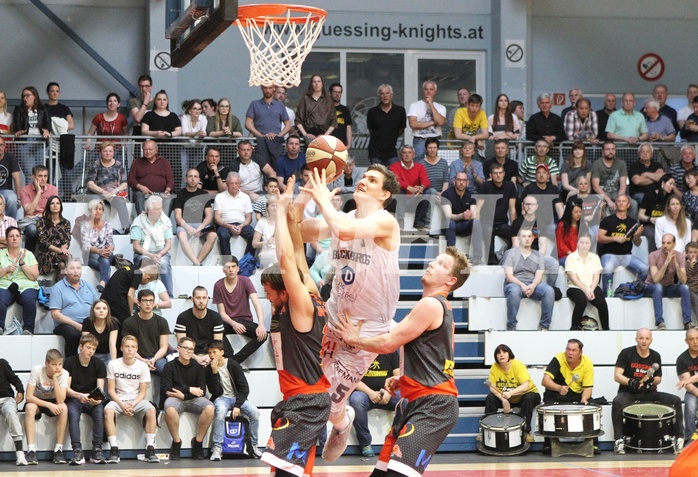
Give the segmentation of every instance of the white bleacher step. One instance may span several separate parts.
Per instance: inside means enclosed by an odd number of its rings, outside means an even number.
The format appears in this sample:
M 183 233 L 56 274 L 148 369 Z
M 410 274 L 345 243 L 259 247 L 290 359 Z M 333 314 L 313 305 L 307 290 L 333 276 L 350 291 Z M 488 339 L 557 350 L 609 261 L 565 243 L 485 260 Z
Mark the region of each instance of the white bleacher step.
M 85 214 L 89 215 L 88 204 L 87 202 L 63 202 L 63 217 L 70 221 L 71 225 L 75 224 L 75 219 L 80 216 Z M 110 215 L 104 219 L 111 224 L 114 229 L 119 230 L 123 228 L 123 223 L 122 225 L 115 207 L 110 207 Z M 129 211 L 129 215 L 133 217 L 135 213 L 134 210 L 134 204 L 127 202 L 127 207 Z

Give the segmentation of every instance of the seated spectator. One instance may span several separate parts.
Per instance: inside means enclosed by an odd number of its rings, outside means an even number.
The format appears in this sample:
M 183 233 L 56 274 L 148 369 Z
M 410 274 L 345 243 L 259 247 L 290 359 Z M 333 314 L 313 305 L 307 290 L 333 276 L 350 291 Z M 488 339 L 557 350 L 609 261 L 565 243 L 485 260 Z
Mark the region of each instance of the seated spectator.
M 259 196 L 259 198 L 253 203 L 252 207 L 257 221 L 261 220 L 263 216 L 266 217 L 267 207 L 267 198 L 271 196 L 275 196 L 279 190 L 279 181 L 277 177 L 267 179 L 264 188 L 265 194 Z
M 127 205 L 128 187 L 125 169 L 123 163 L 114 158 L 115 147 L 113 143 L 108 141 L 101 144 L 100 149 L 100 159 L 95 162 L 87 177 L 87 187 L 92 193 L 97 194 L 100 198 L 116 208 L 120 221 L 122 234 L 128 234 L 130 225 L 130 215 Z
M 99 299 L 92 304 L 88 318 L 82 322 L 82 337 L 89 333 L 97 339 L 97 343 L 94 357 L 102 361 L 107 365 L 111 361 L 117 359 L 117 349 L 116 345 L 119 332 L 119 323 L 111 314 L 109 304 L 103 299 Z
M 329 298 L 329 290 L 326 298 L 322 293 L 323 287 L 328 287 L 330 291 L 332 284 L 331 282 L 336 268 L 329 262 L 329 248 L 316 256 L 314 261 L 309 270 L 310 276 L 313 281 L 316 285 L 321 294 L 323 301 L 327 301 Z
M 439 140 L 436 138 L 428 138 L 425 143 L 426 151 L 425 157 L 415 162 L 422 165 L 426 169 L 430 184 L 429 194 L 434 194 L 438 201 L 442 194 L 449 186 L 450 167 L 447 161 L 439 157 Z M 353 189 L 345 193 L 353 193 Z
M 552 185 L 556 187 L 558 183 L 557 179 L 560 172 L 556 162 L 548 155 L 550 147 L 547 141 L 543 140 L 537 140 L 535 144 L 535 154 L 519 163 L 519 175 L 524 187 L 531 183 L 536 181 L 536 173 L 539 165 L 547 165 Z
M 257 258 L 262 269 L 266 268 L 270 265 L 277 263 L 275 235 L 274 237 L 276 218 L 276 208 L 277 196 L 270 196 L 266 203 L 265 217 L 262 217 L 257 223 L 254 230 L 254 234 L 252 242 L 253 247 L 258 250 Z
M 232 357 L 241 364 L 258 349 L 262 346 L 267 337 L 263 311 L 256 289 L 248 277 L 239 275 L 238 261 L 234 256 L 225 263 L 223 270 L 225 277 L 218 280 L 214 285 L 213 300 L 223 321 L 226 334 L 235 333 L 246 336 L 251 339 L 246 345 Z M 250 306 L 250 300 L 253 304 L 257 318 L 257 324 L 253 321 Z
M 94 199 L 88 203 L 88 209 L 90 216 L 90 220 L 83 221 L 80 227 L 80 235 L 82 250 L 88 257 L 88 264 L 90 268 L 99 272 L 99 282 L 96 288 L 99 293 L 104 292 L 104 287 L 110 276 L 111 272 L 111 266 L 113 259 L 113 253 L 115 246 L 113 238 L 113 230 L 111 224 L 103 220 L 104 214 L 104 205 L 102 201 L 98 199 Z
M 655 244 L 657 249 L 661 248 L 665 234 L 671 234 L 674 239 L 674 250 L 679 253 L 683 253 L 687 244 L 691 242 L 692 228 L 692 223 L 688 218 L 679 198 L 675 196 L 670 196 L 666 204 L 663 216 L 658 218 L 655 224 L 654 230 L 655 236 Z
M 276 175 L 279 180 L 279 187 L 283 193 L 285 189 L 285 185 L 289 177 L 294 175 L 298 178 L 300 176 L 302 168 L 306 165 L 306 159 L 305 152 L 300 152 L 300 139 L 297 135 L 291 134 L 286 138 L 286 152 L 278 158 L 275 164 L 275 169 Z
M 168 339 L 170 332 L 167 321 L 162 317 L 153 313 L 155 294 L 149 290 L 140 290 L 138 294 L 138 305 L 140 309 L 129 318 L 124 321 L 122 331 L 123 336 L 131 335 L 137 338 L 139 345 L 135 358 L 145 363 L 150 371 L 160 375 L 167 361 L 166 356 L 169 348 Z
M 558 257 L 560 265 L 564 267 L 567 257 L 576 250 L 578 238 L 581 231 L 581 227 L 583 223 L 581 220 L 582 214 L 582 204 L 581 200 L 567 202 L 561 221 L 557 224 L 556 235 L 556 241 Z
M 645 194 L 656 192 L 660 180 L 665 173 L 660 163 L 653 160 L 654 147 L 648 143 L 642 143 L 638 149 L 639 159 L 631 163 L 628 169 L 628 173 L 630 177 L 630 193 L 632 198 L 641 204 Z
M 165 421 L 172 438 L 172 444 L 169 456 L 169 460 L 179 460 L 182 442 L 180 437 L 179 428 L 180 415 L 184 412 L 191 412 L 199 415 L 195 435 L 191 440 L 192 456 L 195 460 L 204 460 L 203 440 L 210 426 L 214 416 L 214 410 L 213 403 L 206 398 L 206 377 L 204 368 L 191 358 L 195 350 L 194 340 L 185 336 L 178 340 L 178 348 L 179 356 L 165 365 L 162 374 L 162 388 L 160 402 L 164 403 Z
M 531 249 L 533 234 L 530 228 L 521 228 L 518 233 L 518 245 L 506 252 L 504 256 L 503 266 L 505 275 L 504 294 L 506 298 L 507 310 L 507 331 L 516 331 L 517 317 L 521 300 L 525 298 L 541 301 L 541 316 L 539 330 L 548 330 L 552 319 L 552 313 L 555 300 L 555 293 L 552 287 L 543 282 L 543 278 L 545 266 L 542 254 Z
M 16 302 L 22 306 L 23 328 L 23 335 L 33 335 L 36 317 L 38 290 L 39 288 L 37 280 L 39 273 L 37 261 L 33 253 L 29 250 L 20 248 L 21 244 L 21 235 L 19 229 L 15 227 L 10 227 L 6 230 L 7 248 L 0 249 L 0 317 L 6 317 L 8 307 Z
M 186 174 L 186 186 L 179 191 L 173 202 L 174 218 L 177 225 L 177 235 L 179 239 L 179 247 L 195 267 L 201 265 L 213 248 L 217 239 L 217 235 L 213 223 L 213 214 L 210 196 L 206 191 L 198 187 L 200 182 L 198 169 L 189 169 Z M 198 254 L 195 254 L 190 243 L 191 237 L 203 242 Z
M 87 332 L 80 339 L 80 353 L 66 359 L 64 365 L 65 370 L 69 375 L 66 400 L 70 437 L 73 454 L 70 465 L 81 465 L 85 463 L 85 459 L 81 441 L 80 420 L 82 414 L 89 414 L 92 418 L 92 447 L 91 462 L 98 464 L 106 463 L 102 450 L 104 430 L 103 400 L 90 397 L 92 391 L 98 387 L 103 391 L 105 390 L 106 372 L 106 366 L 102 360 L 98 359 L 95 355 L 98 344 L 97 337 Z
M 0 396 L 0 407 L 2 410 L 2 415 L 7 423 L 8 427 L 7 431 L 12 439 L 15 446 L 16 466 L 24 466 L 28 465 L 25 454 L 23 450 L 23 431 L 19 416 L 17 405 L 24 400 L 24 387 L 20 378 L 15 374 L 8 361 L 0 358 L 0 389 L 2 389 Z
M 160 276 L 167 289 L 169 296 L 173 297 L 173 291 L 172 272 L 169 252 L 171 248 L 173 235 L 171 221 L 163 210 L 163 198 L 153 195 L 146 200 L 144 206 L 146 210 L 134 219 L 130 232 L 134 253 L 134 263 L 138 267 L 145 256 L 159 266 Z
M 391 353 L 378 354 L 349 398 L 349 405 L 356 411 L 353 425 L 363 457 L 371 457 L 375 455 L 371 446 L 372 438 L 368 423 L 368 412 L 373 409 L 381 409 L 394 412 L 400 398 L 392 395 L 385 388 L 387 379 L 393 376 L 399 376 L 399 355 L 396 351 Z
M 659 249 L 649 254 L 649 273 L 645 281 L 644 296 L 652 297 L 655 320 L 655 325 L 658 330 L 666 330 L 663 314 L 663 298 L 680 297 L 683 323 L 686 330 L 692 327 L 691 320 L 691 311 L 690 294 L 687 282 L 685 255 L 676 249 L 676 237 L 670 233 L 666 233 L 662 237 Z
M 156 409 L 150 402 L 145 399 L 148 385 L 151 381 L 148 365 L 137 359 L 138 345 L 138 339 L 132 335 L 124 335 L 121 341 L 122 358 L 111 361 L 107 367 L 107 387 L 110 400 L 104 408 L 104 417 L 106 434 L 110 449 L 110 455 L 106 462 L 115 464 L 120 462 L 120 451 L 117 445 L 116 426 L 116 417 L 123 415 L 136 417 L 139 423 L 143 421 L 146 442 L 145 463 L 158 463 L 159 459 L 155 453 L 154 445 L 157 421 Z
M 475 153 L 475 144 L 466 141 L 460 149 L 459 154 L 460 160 L 453 161 L 450 166 L 449 183 L 453 185 L 456 174 L 461 171 L 465 171 L 468 176 L 468 191 L 472 194 L 476 194 L 479 188 L 485 181 L 482 163 L 478 160 L 474 159 Z
M 674 142 L 676 135 L 676 131 L 670 118 L 661 114 L 659 110 L 660 106 L 658 101 L 654 100 L 650 100 L 645 103 L 646 125 L 649 136 L 649 140 L 653 142 Z
M 63 356 L 58 349 L 49 349 L 46 354 L 45 363 L 32 367 L 27 386 L 26 404 L 24 408 L 25 414 L 25 427 L 27 446 L 26 460 L 29 465 L 38 465 L 36 439 L 36 421 L 43 415 L 50 417 L 56 417 L 56 437 L 53 455 L 53 464 L 66 464 L 63 447 L 68 420 L 68 411 L 65 402 L 70 377 L 68 372 L 63 369 Z
M 210 461 L 218 461 L 222 460 L 222 447 L 224 439 L 225 421 L 230 410 L 233 419 L 237 419 L 241 414 L 248 419 L 250 438 L 252 448 L 247 450 L 249 457 L 260 458 L 261 454 L 257 448 L 258 443 L 259 411 L 248 399 L 249 391 L 249 386 L 242 368 L 238 362 L 224 357 L 224 343 L 220 339 L 209 342 L 208 349 L 208 354 L 210 365 L 205 368 L 207 388 L 214 403 L 215 412 L 211 437 L 212 445 Z
M 536 168 L 535 181 L 530 183 L 524 187 L 521 193 L 521 200 L 523 200 L 528 196 L 533 196 L 537 197 L 539 205 L 538 216 L 547 226 L 547 233 L 551 238 L 554 234 L 554 225 L 556 209 L 557 204 L 561 203 L 559 196 L 559 189 L 550 182 L 550 173 L 547 164 L 539 164 Z
M 609 318 L 608 309 L 604 294 L 600 286 L 601 273 L 603 269 L 598 255 L 590 251 L 592 241 L 590 236 L 583 232 L 578 236 L 576 250 L 568 255 L 565 264 L 565 271 L 568 281 L 567 296 L 574 304 L 572 316 L 571 330 L 575 331 L 583 329 L 581 322 L 588 302 L 598 309 L 601 330 L 609 330 Z
M 51 316 L 55 323 L 53 334 L 64 337 L 65 343 L 64 353 L 66 357 L 74 356 L 77 352 L 82 331 L 82 324 L 90 314 L 91 306 L 99 297 L 93 286 L 81 278 L 82 270 L 82 265 L 79 259 L 71 258 L 66 269 L 65 277 L 56 283 L 51 289 L 49 305 Z
M 602 287 L 605 294 L 612 285 L 613 274 L 621 265 L 636 275 L 638 280 L 645 280 L 648 272 L 647 264 L 631 254 L 633 245 L 640 246 L 643 226 L 635 227 L 637 220 L 628 215 L 629 201 L 626 195 L 619 195 L 615 202 L 615 212 L 602 220 L 597 233 L 597 240 L 603 271 L 603 282 Z
M 605 217 L 605 202 L 598 195 L 590 193 L 591 189 L 590 179 L 585 176 L 582 176 L 577 179 L 576 188 L 579 193 L 569 196 L 567 203 L 581 200 L 584 224 L 583 228 L 589 231 L 592 236 L 592 241 L 595 241 L 596 233 L 602 217 Z
M 489 175 L 489 172 L 492 165 L 496 163 L 502 165 L 504 168 L 504 180 L 511 181 L 516 185 L 520 180 L 517 163 L 509 158 L 509 145 L 507 140 L 499 138 L 494 140 L 494 157 L 485 161 L 483 164 L 483 170 L 486 175 Z
M 420 230 L 428 230 L 430 220 L 429 213 L 429 200 L 424 198 L 431 185 L 426 170 L 423 165 L 414 161 L 415 157 L 415 152 L 413 148 L 409 146 L 403 146 L 400 151 L 400 161 L 391 165 L 389 170 L 394 173 L 400 185 L 401 193 L 407 196 L 398 198 L 396 216 L 403 229 L 404 225 L 404 216 L 405 212 L 415 210 L 414 215 L 414 227 Z
M 695 230 L 698 226 L 698 170 L 693 170 L 686 173 L 685 177 L 686 191 L 684 192 L 681 200 L 687 215 L 692 223 Z
M 192 339 L 195 345 L 195 349 L 192 358 L 203 366 L 208 366 L 210 362 L 208 351 L 209 343 L 214 340 L 224 340 L 224 328 L 222 319 L 218 313 L 208 308 L 209 297 L 208 292 L 203 286 L 197 286 L 193 289 L 192 296 L 193 307 L 180 313 L 177 319 L 174 330 L 178 341 L 185 337 Z M 226 354 L 232 355 L 232 347 L 228 344 L 226 350 Z
M 586 141 L 592 144 L 597 144 L 599 132 L 598 125 L 598 119 L 596 113 L 591 108 L 590 101 L 585 98 L 581 98 L 577 101 L 575 109 L 563 116 L 564 124 L 567 140 L 572 141 Z
M 129 127 L 127 118 L 122 114 L 117 111 L 120 106 L 121 100 L 118 94 L 114 93 L 109 93 L 106 98 L 106 112 L 95 115 L 87 134 L 89 136 L 97 135 L 98 136 L 127 136 Z M 91 139 L 87 139 L 83 147 L 87 150 L 91 150 Z
M 231 113 L 230 101 L 226 98 L 221 98 L 217 104 L 216 114 L 208 119 L 206 130 L 206 134 L 211 137 L 220 138 L 229 138 L 242 137 L 242 126 L 238 118 Z
M 220 165 L 221 154 L 219 146 L 208 146 L 206 150 L 206 155 L 204 161 L 198 164 L 196 168 L 199 173 L 201 183 L 200 184 L 201 189 L 212 195 L 215 195 L 225 190 L 225 180 L 229 172 L 229 167 Z
M 669 173 L 676 181 L 676 190 L 678 194 L 687 191 L 684 179 L 687 172 L 696 168 L 696 154 L 695 147 L 691 145 L 686 145 L 681 147 L 681 160 L 673 165 L 669 169 Z
M 334 190 L 335 187 L 340 189 L 339 194 L 347 194 L 348 195 L 353 194 L 359 181 L 363 178 L 366 168 L 362 167 L 356 167 L 354 157 L 350 155 L 344 167 L 344 174 L 339 176 L 336 180 L 329 185 L 330 190 Z M 446 163 L 446 168 L 448 171 L 448 166 L 446 161 L 442 159 L 439 159 L 439 163 Z M 438 156 L 438 139 L 435 144 L 437 149 L 436 153 Z
M 252 207 L 250 197 L 240 191 L 241 181 L 239 174 L 235 172 L 230 172 L 226 180 L 227 190 L 216 195 L 213 206 L 214 214 L 214 222 L 217 227 L 217 233 L 219 240 L 221 255 L 226 256 L 231 256 L 230 238 L 240 236 L 245 239 L 246 243 L 245 253 L 253 253 L 252 242 L 254 230 L 251 226 L 252 216 Z
M 37 230 L 37 222 L 41 219 L 49 198 L 54 196 L 58 196 L 58 190 L 54 185 L 48 184 L 48 168 L 42 165 L 32 168 L 32 182 L 24 187 L 20 190 L 20 199 L 24 212 L 24 217 L 18 221 L 18 226 L 25 236 L 25 247 L 33 253 L 36 253 L 36 248 L 38 235 Z
M 155 302 L 153 308 L 153 313 L 163 317 L 163 309 L 172 309 L 172 300 L 169 295 L 165 286 L 161 280 L 156 279 L 145 284 L 141 284 L 136 291 L 136 295 L 141 290 L 149 290 L 153 292 L 155 296 Z
M 482 264 L 482 228 L 479 219 L 476 201 L 467 190 L 467 174 L 463 171 L 456 174 L 455 185 L 446 190 L 441 196 L 441 205 L 444 217 L 448 222 L 448 228 L 445 233 L 447 246 L 455 246 L 457 236 L 470 236 L 472 252 L 469 262 L 473 266 Z
M 182 128 L 180 119 L 177 115 L 169 110 L 169 99 L 166 91 L 161 90 L 156 93 L 154 101 L 154 109 L 146 112 L 141 121 L 141 136 L 149 136 L 158 139 L 167 139 L 182 135 Z
M 0 194 L 0 249 L 7 247 L 6 230 L 10 227 L 17 227 L 17 221 L 13 218 L 4 214 L 6 209 L 5 198 Z
M 615 141 L 622 141 L 631 144 L 648 140 L 649 136 L 645 119 L 643 115 L 639 112 L 634 110 L 635 102 L 635 96 L 631 93 L 625 93 L 622 97 L 622 109 L 615 111 L 609 115 L 608 122 L 605 129 L 608 140 Z
M 37 258 L 39 266 L 39 270 L 41 274 L 49 274 L 55 271 L 55 279 L 57 282 L 61 278 L 67 262 L 70 256 L 69 249 L 71 238 L 71 225 L 69 221 L 62 216 L 63 208 L 62 202 L 58 196 L 54 196 L 49 198 L 47 207 L 43 213 L 42 219 L 37 222 L 38 243 Z
M 186 180 L 186 173 L 188 169 L 196 167 L 203 159 L 203 147 L 200 140 L 206 136 L 206 129 L 208 121 L 205 115 L 202 114 L 202 106 L 200 100 L 195 99 L 186 102 L 185 113 L 181 118 L 182 130 L 182 135 L 191 139 L 182 147 L 181 162 L 182 178 Z
M 0 136 L 0 195 L 2 195 L 6 204 L 6 212 L 11 218 L 16 219 L 19 204 L 18 201 L 18 194 L 21 189 L 20 180 L 20 169 L 18 161 L 14 154 L 6 151 L 5 139 Z M 0 97 L 5 96 L 0 91 Z
M 143 156 L 134 160 L 131 166 L 128 177 L 128 184 L 134 193 L 133 197 L 137 214 L 141 214 L 144 210 L 144 203 L 146 199 L 153 195 L 160 196 L 163 200 L 163 210 L 169 211 L 170 205 L 170 198 L 171 192 L 174 188 L 174 178 L 170 164 L 167 160 L 162 157 L 158 156 L 158 148 L 156 142 L 152 140 L 147 140 L 142 144 Z
M 509 105 L 509 97 L 505 94 L 500 94 L 497 98 L 495 103 L 494 114 L 488 117 L 489 131 L 492 139 L 518 140 L 520 137 L 520 127 L 518 119 L 515 115 L 510 112 Z
M 655 191 L 645 194 L 639 210 L 638 218 L 643 225 L 643 236 L 647 237 L 648 247 L 650 253 L 657 249 L 655 238 L 655 225 L 658 219 L 664 215 L 665 210 L 668 200 L 675 192 L 675 180 L 670 174 L 664 174 L 659 181 L 659 186 Z
M 592 185 L 594 192 L 603 198 L 607 204 L 607 214 L 612 214 L 615 210 L 615 201 L 618 196 L 622 195 L 626 195 L 628 174 L 625 162 L 616 157 L 616 145 L 609 140 L 603 143 L 603 156 L 601 160 L 596 160 L 592 166 Z M 629 214 L 634 217 L 637 217 L 638 209 L 638 205 L 632 198 L 628 197 L 629 204 Z
M 240 191 L 248 195 L 252 202 L 256 201 L 263 192 L 263 188 L 265 177 L 275 177 L 276 175 L 273 168 L 263 159 L 259 156 L 253 154 L 253 146 L 249 140 L 243 140 L 238 143 L 238 158 L 233 160 L 230 167 L 230 171 L 238 173 L 241 181 Z
M 579 193 L 579 191 L 575 186 L 579 178 L 584 176 L 590 181 L 591 175 L 591 165 L 587 161 L 586 147 L 582 141 L 575 141 L 572 146 L 571 155 L 567 161 L 563 162 L 560 168 L 561 182 L 562 188 L 560 197 L 564 204 L 571 196 Z
M 698 142 L 698 95 L 693 97 L 691 104 L 691 113 L 687 117 L 680 132 L 683 140 L 690 143 Z
M 107 283 L 105 289 L 102 293 L 102 299 L 108 303 L 112 314 L 118 321 L 120 325 L 133 314 L 134 304 L 136 300 L 136 291 L 141 284 L 145 284 L 157 279 L 158 275 L 158 265 L 144 260 L 141 264 L 141 268 L 137 269 L 133 267 L 128 267 L 118 268 Z
M 495 236 L 501 237 L 507 244 L 511 244 L 511 231 L 510 222 L 516 219 L 517 215 L 516 202 L 517 194 L 516 187 L 513 182 L 504 180 L 505 175 L 504 168 L 501 164 L 491 164 L 489 172 L 490 180 L 485 182 L 479 195 L 477 201 L 478 214 L 483 231 L 483 236 L 485 243 L 489 243 L 488 265 L 494 265 L 499 263 L 494 248 L 494 240 Z

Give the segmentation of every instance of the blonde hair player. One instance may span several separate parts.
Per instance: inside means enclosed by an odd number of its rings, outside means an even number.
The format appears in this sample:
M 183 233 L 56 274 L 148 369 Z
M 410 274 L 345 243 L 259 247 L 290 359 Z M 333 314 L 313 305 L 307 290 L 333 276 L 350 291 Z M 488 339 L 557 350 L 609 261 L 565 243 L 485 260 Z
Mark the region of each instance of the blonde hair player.
M 332 402 L 330 417 L 333 427 L 325 445 L 322 456 L 328 462 L 334 461 L 345 451 L 355 412 L 345 403 L 378 353 L 359 350 L 344 343 L 335 332 L 335 325 L 340 315 L 346 315 L 356 322 L 363 321 L 361 336 L 369 337 L 387 333 L 395 313 L 399 296 L 399 278 L 398 255 L 400 236 L 397 220 L 383 208 L 399 193 L 399 184 L 394 174 L 382 165 L 373 164 L 369 167 L 357 185 L 353 196 L 357 206 L 356 210 L 344 215 L 338 212 L 331 203 L 331 198 L 340 190 L 329 191 L 325 171 L 320 174 L 317 170 L 296 199 L 297 217 L 303 217 L 302 211 L 311 198 L 315 201 L 323 218 L 304 219 L 301 223 L 301 232 L 304 242 L 313 242 L 330 237 L 329 261 L 338 271 L 333 280 L 331 296 L 327 303 L 328 321 L 321 354 L 323 371 L 332 385 L 329 390 Z

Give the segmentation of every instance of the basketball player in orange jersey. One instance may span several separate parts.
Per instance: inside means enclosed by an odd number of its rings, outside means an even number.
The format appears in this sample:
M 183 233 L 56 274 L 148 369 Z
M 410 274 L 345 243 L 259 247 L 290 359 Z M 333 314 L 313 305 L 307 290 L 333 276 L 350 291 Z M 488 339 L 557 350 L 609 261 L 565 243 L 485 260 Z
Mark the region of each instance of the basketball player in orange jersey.
M 335 332 L 348 344 L 363 350 L 379 353 L 388 353 L 402 347 L 400 376 L 387 378 L 385 389 L 394 395 L 399 388 L 401 394 L 391 431 L 387 437 L 371 477 L 416 477 L 423 474 L 432 457 L 457 422 L 459 411 L 456 386 L 453 375 L 454 363 L 453 349 L 454 343 L 454 326 L 452 310 L 447 298 L 448 294 L 462 286 L 469 276 L 469 266 L 466 256 L 454 247 L 449 247 L 430 263 L 421 280 L 423 287 L 423 296 L 406 317 L 390 332 L 372 337 L 362 337 L 360 331 L 364 322 L 354 323 L 349 316 L 341 316 L 335 326 Z
M 329 261 L 337 270 L 332 285 L 332 292 L 327 303 L 328 321 L 321 355 L 323 371 L 329 380 L 332 405 L 330 417 L 333 427 L 326 442 L 322 456 L 328 462 L 334 461 L 345 451 L 355 412 L 345 402 L 376 357 L 377 352 L 362 351 L 346 344 L 334 333 L 334 325 L 341 314 L 364 322 L 361 331 L 362 336 L 374 336 L 387 332 L 395 313 L 399 296 L 399 279 L 398 252 L 400 244 L 400 233 L 397 220 L 383 208 L 399 193 L 400 187 L 395 175 L 382 165 L 375 164 L 368 167 L 353 194 L 357 209 L 347 214 L 341 214 L 332 206 L 331 197 L 340 190 L 329 191 L 324 169 L 321 175 L 316 169 L 307 186 L 300 188 L 301 192 L 295 201 L 296 217 L 302 217 L 302 210 L 312 197 L 323 218 L 306 219 L 301 222 L 301 233 L 304 242 L 313 242 L 330 237 Z
M 275 238 L 278 263 L 265 269 L 261 277 L 261 282 L 273 309 L 270 332 L 279 378 L 279 383 L 284 399 L 275 406 L 271 414 L 272 432 L 261 460 L 275 468 L 275 476 L 296 476 L 311 475 L 315 457 L 315 444 L 328 419 L 330 409 L 329 384 L 320 367 L 320 354 L 326 317 L 324 304 L 317 297 L 315 285 L 310 277 L 296 220 L 287 218 L 287 213 L 294 214 L 292 205 L 294 179 L 291 175 L 288 187 L 277 203 Z

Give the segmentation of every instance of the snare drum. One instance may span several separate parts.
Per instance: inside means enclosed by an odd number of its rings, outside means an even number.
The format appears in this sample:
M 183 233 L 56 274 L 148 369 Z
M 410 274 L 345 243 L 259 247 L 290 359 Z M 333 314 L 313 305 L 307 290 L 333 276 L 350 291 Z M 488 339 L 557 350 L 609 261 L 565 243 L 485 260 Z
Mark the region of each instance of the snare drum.
M 563 437 L 594 437 L 604 434 L 601 430 L 601 415 L 602 411 L 601 406 L 597 405 L 571 404 L 543 404 L 536 408 L 538 415 L 538 434 L 548 437 L 558 438 Z
M 623 408 L 623 424 L 625 447 L 641 452 L 645 451 L 662 453 L 663 450 L 672 448 L 675 431 L 676 420 L 674 408 L 668 406 L 652 403 L 637 403 Z
M 478 448 L 481 452 L 492 455 L 515 455 L 523 453 L 529 448 L 530 444 L 526 442 L 524 426 L 526 420 L 521 416 L 514 413 L 491 413 L 484 416 L 480 421 L 481 437 L 481 441 L 477 443 Z

